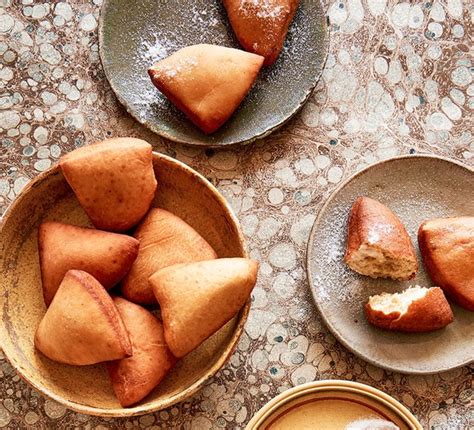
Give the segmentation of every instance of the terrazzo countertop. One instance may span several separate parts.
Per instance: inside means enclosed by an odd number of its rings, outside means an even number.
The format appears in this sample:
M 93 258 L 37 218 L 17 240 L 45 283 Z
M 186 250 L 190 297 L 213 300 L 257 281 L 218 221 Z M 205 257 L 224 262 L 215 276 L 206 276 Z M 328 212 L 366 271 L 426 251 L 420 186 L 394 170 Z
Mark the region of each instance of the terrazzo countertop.
M 253 294 L 252 311 L 238 347 L 231 360 L 204 389 L 188 401 L 161 412 L 132 419 L 104 419 L 77 414 L 38 394 L 20 379 L 0 354 L 0 428 L 90 429 L 175 428 L 185 429 L 242 428 L 261 406 L 286 388 L 309 381 L 332 378 L 360 381 L 388 392 L 413 411 L 425 428 L 457 430 L 472 428 L 474 419 L 472 374 L 473 366 L 431 376 L 406 376 L 378 369 L 353 356 L 329 334 L 318 315 L 309 293 L 304 264 L 308 232 L 322 203 L 342 180 L 370 163 L 395 155 L 422 152 L 446 155 L 474 167 L 473 115 L 474 97 L 472 42 L 474 13 L 472 1 L 399 2 L 379 0 L 324 1 L 330 20 L 331 41 L 330 52 L 322 79 L 304 110 L 281 131 L 250 146 L 223 151 L 194 149 L 167 143 L 135 122 L 118 103 L 105 78 L 98 56 L 97 24 L 101 0 L 54 2 L 0 0 L 0 215 L 30 179 L 56 162 L 60 156 L 76 147 L 113 136 L 133 135 L 151 142 L 157 150 L 172 155 L 206 175 L 229 200 L 241 222 L 253 258 L 261 261 L 261 276 Z

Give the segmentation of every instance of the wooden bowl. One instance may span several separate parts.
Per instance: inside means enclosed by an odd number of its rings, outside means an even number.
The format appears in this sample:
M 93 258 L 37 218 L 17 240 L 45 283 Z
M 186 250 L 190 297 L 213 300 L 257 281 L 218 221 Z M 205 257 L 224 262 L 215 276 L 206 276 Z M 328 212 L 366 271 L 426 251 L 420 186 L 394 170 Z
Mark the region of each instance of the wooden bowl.
M 139 404 L 130 408 L 122 408 L 115 397 L 104 364 L 83 367 L 64 365 L 51 361 L 36 350 L 33 343 L 35 331 L 46 309 L 43 300 L 37 242 L 37 226 L 44 220 L 54 220 L 81 226 L 92 226 L 58 167 L 54 166 L 29 183 L 6 212 L 0 227 L 0 264 L 2 275 L 0 279 L 2 320 L 0 328 L 0 344 L 6 357 L 21 377 L 43 394 L 76 411 L 87 414 L 112 417 L 125 417 L 148 413 L 165 408 L 182 401 L 196 393 L 229 359 L 243 330 L 250 306 L 249 301 L 236 317 L 197 349 L 183 359 L 161 384 Z M 164 208 L 182 218 L 198 231 L 212 246 L 220 257 L 246 257 L 247 253 L 243 236 L 237 220 L 228 204 L 215 188 L 201 175 L 184 164 L 164 155 L 154 153 L 153 163 L 158 186 L 153 206 Z

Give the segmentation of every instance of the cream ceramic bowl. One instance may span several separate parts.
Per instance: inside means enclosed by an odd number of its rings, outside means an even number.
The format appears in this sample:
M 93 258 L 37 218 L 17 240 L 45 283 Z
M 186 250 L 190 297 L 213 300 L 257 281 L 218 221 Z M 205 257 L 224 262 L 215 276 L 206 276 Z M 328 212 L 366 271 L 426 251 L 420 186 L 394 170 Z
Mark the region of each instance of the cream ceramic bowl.
M 400 403 L 390 396 L 381 391 L 367 385 L 350 381 L 332 380 L 327 380 L 308 383 L 289 389 L 276 397 L 259 410 L 248 424 L 245 430 L 297 430 L 317 429 L 326 430 L 344 430 L 345 426 L 337 425 L 338 418 L 343 412 L 339 406 L 331 423 L 331 427 L 318 427 L 318 413 L 322 414 L 320 407 L 322 401 L 333 401 L 345 406 L 345 409 L 350 410 L 351 406 L 372 415 L 391 422 L 403 430 L 422 430 L 422 427 L 415 417 Z M 295 419 L 298 423 L 295 428 Z
M 0 266 L 2 275 L 0 279 L 0 308 L 2 312 L 0 331 L 0 343 L 5 355 L 18 374 L 39 391 L 69 408 L 85 414 L 113 417 L 124 417 L 148 413 L 168 407 L 191 396 L 224 365 L 231 355 L 242 332 L 249 310 L 249 302 L 234 319 L 192 353 L 185 357 L 159 386 L 139 404 L 130 408 L 121 408 L 115 397 L 103 365 L 80 367 L 64 365 L 51 361 L 35 350 L 33 343 L 34 333 L 45 311 L 42 292 L 37 244 L 37 229 L 42 220 L 55 220 L 82 226 L 90 226 L 89 221 L 63 176 L 58 165 L 41 174 L 26 186 L 5 214 L 0 229 Z M 213 246 L 219 257 L 242 257 L 247 256 L 244 240 L 237 220 L 228 204 L 215 188 L 201 175 L 184 164 L 164 155 L 154 153 L 153 163 L 158 185 L 154 206 L 163 208 L 179 216 L 191 225 Z

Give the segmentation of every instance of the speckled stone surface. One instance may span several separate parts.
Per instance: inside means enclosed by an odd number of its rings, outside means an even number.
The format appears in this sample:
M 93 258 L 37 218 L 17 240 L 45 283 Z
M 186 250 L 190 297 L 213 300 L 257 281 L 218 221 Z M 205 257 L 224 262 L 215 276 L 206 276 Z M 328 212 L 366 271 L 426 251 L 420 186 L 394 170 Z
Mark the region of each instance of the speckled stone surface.
M 251 146 L 224 151 L 201 150 L 168 144 L 136 123 L 117 102 L 106 81 L 98 58 L 97 23 L 101 1 L 42 2 L 29 0 L 0 0 L 0 215 L 30 178 L 54 164 L 62 154 L 85 144 L 111 136 L 130 135 L 147 139 L 156 149 L 184 161 L 207 176 L 228 198 L 240 219 L 253 257 L 261 261 L 261 275 L 253 296 L 253 306 L 246 330 L 229 364 L 195 397 L 166 411 L 133 419 L 112 420 L 79 415 L 45 398 L 23 383 L 0 354 L 0 428 L 72 428 L 83 429 L 181 428 L 186 429 L 241 428 L 260 407 L 278 393 L 294 385 L 317 379 L 334 378 L 354 380 L 378 387 L 401 401 L 415 413 L 426 429 L 467 430 L 474 422 L 472 366 L 433 376 L 403 376 L 378 369 L 353 356 L 330 335 L 322 323 L 311 300 L 304 267 L 306 241 L 316 213 L 332 190 L 346 177 L 370 163 L 393 155 L 422 152 L 445 155 L 474 166 L 473 116 L 474 96 L 472 42 L 474 12 L 472 2 L 457 0 L 410 2 L 371 0 L 324 1 L 331 21 L 331 46 L 326 68 L 317 90 L 300 115 L 279 132 Z

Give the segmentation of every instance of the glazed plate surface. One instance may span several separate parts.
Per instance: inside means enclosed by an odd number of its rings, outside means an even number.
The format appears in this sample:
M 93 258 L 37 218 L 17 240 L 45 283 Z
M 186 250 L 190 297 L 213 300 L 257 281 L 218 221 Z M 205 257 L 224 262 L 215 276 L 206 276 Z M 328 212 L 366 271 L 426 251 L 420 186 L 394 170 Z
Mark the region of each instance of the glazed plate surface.
M 153 86 L 146 71 L 153 63 L 168 56 L 180 48 L 196 44 L 207 43 L 239 48 L 221 0 L 169 0 L 165 1 L 149 0 L 132 1 L 126 0 L 105 0 L 102 7 L 99 32 L 100 52 L 103 66 L 108 80 L 119 100 L 134 118 L 158 134 L 173 141 L 194 145 L 219 147 L 239 143 L 248 143 L 270 133 L 290 119 L 302 106 L 313 90 L 322 72 L 328 50 L 328 33 L 325 13 L 319 1 L 302 0 L 288 34 L 287 40 L 280 56 L 275 64 L 262 70 L 254 87 L 238 109 L 226 124 L 213 135 L 204 135 Z
M 427 374 L 444 371 L 468 364 L 474 360 L 474 313 L 463 309 L 450 302 L 454 313 L 454 322 L 444 329 L 424 334 L 408 334 L 386 331 L 370 326 L 365 320 L 363 307 L 371 295 L 399 292 L 415 284 L 428 287 L 433 285 L 423 267 L 417 243 L 417 229 L 425 219 L 465 215 L 474 216 L 474 172 L 466 167 L 446 159 L 428 156 L 407 156 L 392 159 L 373 165 L 350 178 L 335 191 L 320 211 L 313 227 L 308 246 L 307 267 L 311 291 L 321 315 L 328 327 L 341 343 L 368 362 L 386 369 L 404 373 Z M 404 282 L 381 279 L 374 280 L 351 271 L 343 261 L 346 242 L 346 229 L 348 216 L 351 205 L 358 196 L 372 197 L 388 206 L 404 223 L 417 251 L 420 269 L 415 279 Z

